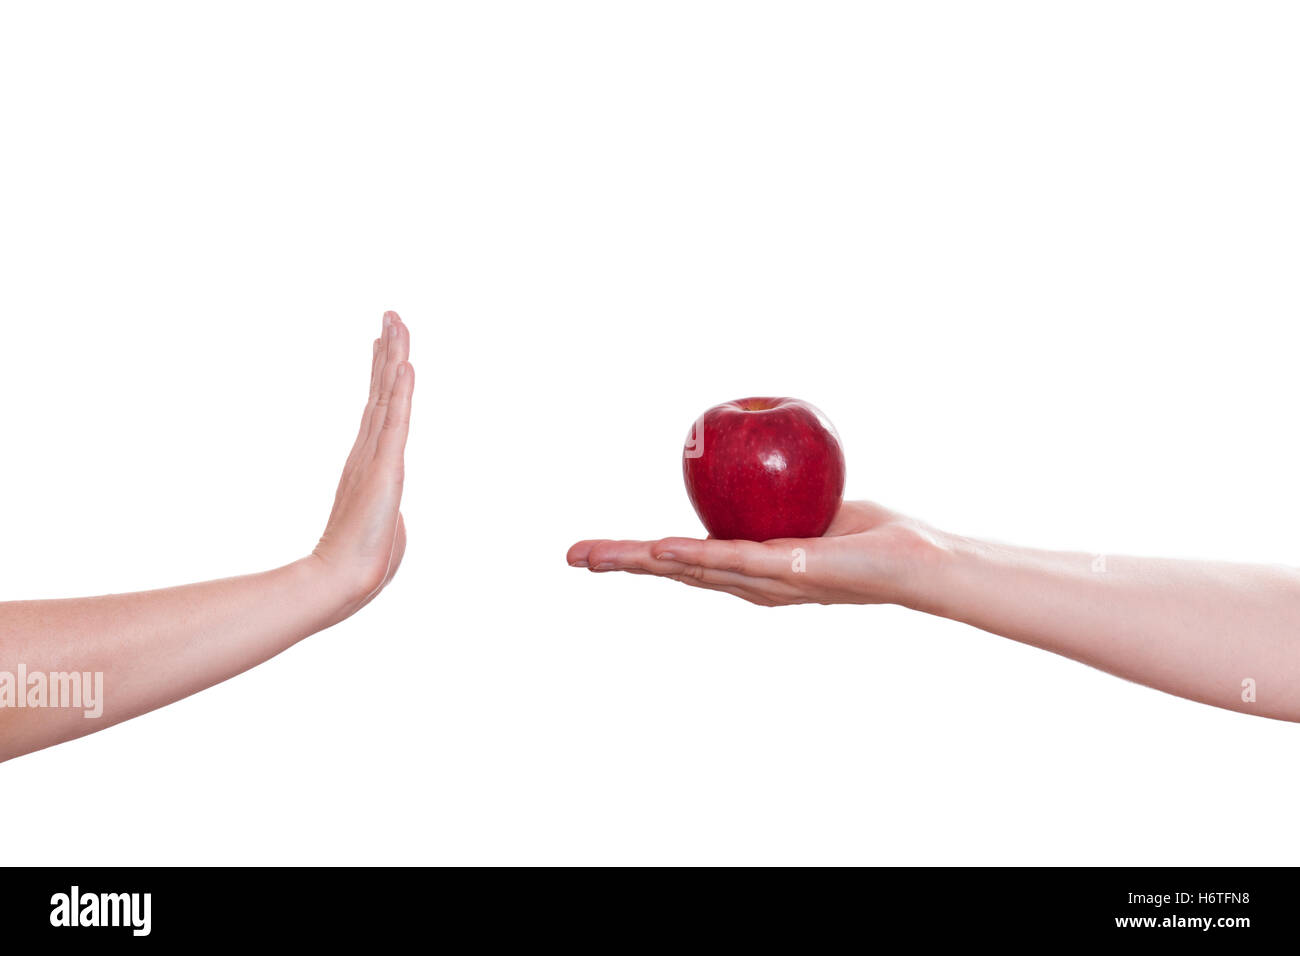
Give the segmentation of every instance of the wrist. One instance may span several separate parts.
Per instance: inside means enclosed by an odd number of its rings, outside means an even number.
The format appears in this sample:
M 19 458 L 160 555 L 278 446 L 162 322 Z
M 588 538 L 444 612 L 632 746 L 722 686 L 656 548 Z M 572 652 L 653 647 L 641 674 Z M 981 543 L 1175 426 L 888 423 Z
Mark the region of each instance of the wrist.
M 368 601 L 369 594 L 362 594 L 352 575 L 347 574 L 336 564 L 316 553 L 312 553 L 287 567 L 298 580 L 311 605 L 326 622 L 322 627 L 329 627 L 350 616 Z
M 979 560 L 980 545 L 973 540 L 928 526 L 916 524 L 908 528 L 907 544 L 899 564 L 900 573 L 896 575 L 891 602 L 914 610 L 945 617 L 952 617 L 956 609 L 957 584 L 965 568 Z

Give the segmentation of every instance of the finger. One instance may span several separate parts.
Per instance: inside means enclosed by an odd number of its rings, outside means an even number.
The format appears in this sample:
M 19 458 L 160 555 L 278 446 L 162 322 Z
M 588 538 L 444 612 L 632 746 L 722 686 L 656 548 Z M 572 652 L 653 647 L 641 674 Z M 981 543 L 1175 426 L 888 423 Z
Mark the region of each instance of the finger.
M 594 544 L 587 555 L 588 568 L 597 572 L 612 571 L 642 570 L 652 574 L 678 579 L 687 578 L 707 586 L 747 587 L 759 583 L 743 574 L 730 571 L 688 565 L 674 560 L 660 560 L 653 555 L 653 541 L 601 541 Z
M 571 566 L 591 569 L 598 572 L 618 571 L 626 573 L 664 577 L 698 588 L 721 591 L 760 606 L 775 606 L 791 602 L 795 596 L 787 593 L 779 582 L 750 578 L 735 573 L 685 565 L 679 562 L 656 560 L 652 553 L 657 542 L 639 541 L 615 541 L 600 539 L 589 539 L 575 543 L 566 554 L 566 559 Z
M 765 544 L 740 540 L 666 538 L 653 543 L 652 554 L 661 561 L 678 562 L 684 565 L 735 573 L 751 578 L 781 579 L 792 570 L 793 549 L 776 544 Z
M 402 463 L 408 435 L 414 382 L 414 371 L 409 362 L 402 362 L 396 370 L 392 396 L 387 405 L 387 412 L 377 443 L 376 459 L 391 465 Z
M 888 522 L 903 517 L 871 501 L 849 501 L 843 503 L 824 535 L 826 537 L 832 537 L 863 532 Z
M 383 323 L 380 337 L 376 340 L 372 365 L 372 373 L 369 397 L 364 414 L 363 422 L 359 434 L 357 447 L 358 451 L 369 447 L 375 424 L 376 410 L 381 398 L 382 382 L 386 366 L 391 339 L 390 330 L 393 313 L 387 311 L 383 317 Z
M 664 577 L 696 588 L 723 592 L 760 606 L 775 606 L 787 602 L 773 594 L 757 591 L 751 588 L 745 588 L 723 584 L 710 583 L 700 580 L 689 574 L 662 574 L 637 568 L 621 568 L 618 572 L 636 575 Z
M 615 541 L 607 539 L 586 539 L 573 544 L 566 554 L 566 561 L 573 567 L 588 568 L 590 563 L 589 559 L 592 551 L 600 546 L 605 554 L 613 553 L 611 549 L 615 547 L 634 547 L 640 545 L 649 545 L 644 541 Z M 600 570 L 621 570 L 624 568 L 608 567 Z
M 371 424 L 367 442 L 369 452 L 373 454 L 387 417 L 388 405 L 392 399 L 397 377 L 398 369 L 409 356 L 409 333 L 395 313 L 389 313 L 391 320 L 385 337 L 384 358 L 384 366 L 380 374 L 379 390 L 372 414 Z
M 372 365 L 368 399 L 363 411 L 357 435 L 352 448 L 349 453 L 348 466 L 352 465 L 359 451 L 365 443 L 368 435 L 370 421 L 376 396 L 380 365 L 380 350 L 383 338 L 376 338 L 372 344 Z
M 381 333 L 377 341 L 375 352 L 375 359 L 372 366 L 371 395 L 372 399 L 377 399 L 380 393 L 383 372 L 386 366 L 389 347 L 391 339 L 390 331 L 393 313 L 386 312 L 383 317 Z
M 381 335 L 372 342 L 372 363 L 369 393 L 369 400 L 373 401 L 377 395 L 381 367 L 381 353 L 387 326 L 382 330 Z
M 396 313 L 387 313 L 389 318 L 388 335 L 388 350 L 386 356 L 386 362 L 380 386 L 381 392 L 393 382 L 395 371 L 398 365 L 409 358 L 409 331 Z
M 575 567 L 586 568 L 588 565 L 587 557 L 592 547 L 597 543 L 597 539 L 589 539 L 580 541 L 571 546 L 566 555 L 566 561 L 570 566 Z
M 375 421 L 375 410 L 381 400 L 383 392 L 383 382 L 388 363 L 392 338 L 391 327 L 396 313 L 386 312 L 383 317 L 383 323 L 380 336 L 376 341 L 374 360 L 372 364 L 372 373 L 369 399 L 366 410 L 366 419 L 362 430 L 363 444 L 368 442 L 372 433 Z

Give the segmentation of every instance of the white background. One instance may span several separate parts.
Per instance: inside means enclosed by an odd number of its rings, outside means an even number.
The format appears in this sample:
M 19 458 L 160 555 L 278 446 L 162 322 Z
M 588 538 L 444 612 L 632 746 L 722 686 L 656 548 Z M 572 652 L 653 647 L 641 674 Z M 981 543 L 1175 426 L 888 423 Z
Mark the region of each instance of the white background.
M 783 393 L 815 401 L 838 425 L 849 461 L 849 490 L 953 530 L 1051 548 L 1299 562 L 1296 428 L 1299 16 L 1288 3 L 510 3 L 368 4 L 7 4 L 0 18 L 0 503 L 0 599 L 136 590 L 269 568 L 307 553 L 321 530 L 364 396 L 371 340 L 387 307 L 411 325 L 419 384 L 409 457 L 407 562 L 389 592 L 359 615 L 248 674 L 157 713 L 0 767 L 1 861 L 32 864 L 461 863 L 820 863 L 1275 864 L 1296 862 L 1297 729 L 1183 701 L 963 626 L 890 607 L 763 609 L 665 581 L 570 570 L 563 554 L 576 538 L 699 533 L 680 480 L 680 444 L 695 415 L 718 400 Z

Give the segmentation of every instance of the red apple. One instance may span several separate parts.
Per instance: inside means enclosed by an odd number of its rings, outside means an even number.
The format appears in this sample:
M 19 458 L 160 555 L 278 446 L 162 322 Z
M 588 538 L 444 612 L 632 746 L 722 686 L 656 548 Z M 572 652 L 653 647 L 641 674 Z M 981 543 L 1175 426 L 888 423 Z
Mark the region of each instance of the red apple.
M 775 538 L 819 537 L 826 531 L 841 506 L 846 466 L 837 434 L 828 419 L 812 405 L 793 398 L 749 398 L 716 405 L 700 416 L 688 437 L 683 455 L 683 471 L 688 495 L 702 523 L 713 538 L 763 541 Z

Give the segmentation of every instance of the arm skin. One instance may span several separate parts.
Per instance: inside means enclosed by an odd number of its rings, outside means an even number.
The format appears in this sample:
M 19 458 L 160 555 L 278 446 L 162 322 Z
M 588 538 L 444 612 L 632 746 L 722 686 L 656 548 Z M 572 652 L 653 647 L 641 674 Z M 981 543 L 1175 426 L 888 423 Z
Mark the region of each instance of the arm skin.
M 568 550 L 568 562 L 575 567 L 656 575 L 727 593 L 764 606 L 804 603 L 893 603 L 958 621 L 1065 656 L 1150 687 L 1223 708 L 1290 721 L 1300 721 L 1300 571 L 1284 567 L 1108 556 L 1040 551 L 984 542 L 945 533 L 867 502 L 846 502 L 825 538 L 755 542 L 669 538 L 656 541 L 581 541 Z M 1242 700 L 1245 679 L 1255 681 L 1257 701 Z M 803 572 L 794 571 L 794 549 L 803 549 Z
M 84 735 L 161 707 L 250 669 L 310 635 L 345 619 L 373 599 L 393 579 L 404 554 L 406 541 L 400 506 L 414 375 L 409 362 L 409 332 L 394 312 L 385 314 L 381 336 L 373 344 L 371 390 L 355 444 L 344 469 L 326 531 L 313 553 L 287 566 L 257 574 L 149 592 L 89 598 L 0 604 L 0 672 L 17 673 L 101 672 L 103 676 L 103 717 L 87 718 L 83 709 L 0 707 L 0 761 Z

